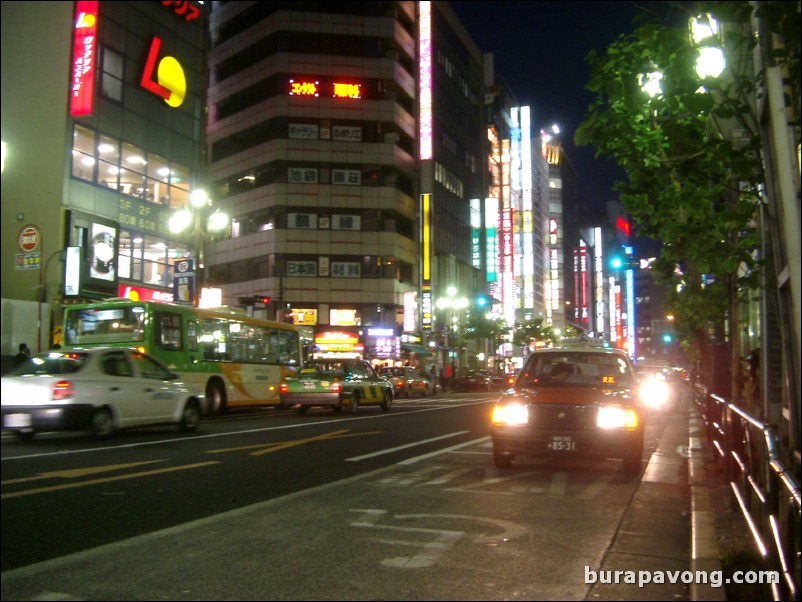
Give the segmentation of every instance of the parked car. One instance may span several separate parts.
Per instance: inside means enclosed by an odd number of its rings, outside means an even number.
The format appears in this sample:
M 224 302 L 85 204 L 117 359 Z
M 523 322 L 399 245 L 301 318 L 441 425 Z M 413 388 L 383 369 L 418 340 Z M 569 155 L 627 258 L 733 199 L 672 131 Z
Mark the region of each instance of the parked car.
M 429 379 L 415 368 L 408 366 L 397 366 L 395 367 L 381 367 L 378 371 L 379 375 L 388 380 L 392 384 L 395 398 L 405 397 L 409 398 L 413 395 L 418 395 L 424 397 L 434 390 L 433 386 Z
M 382 411 L 390 411 L 393 400 L 393 386 L 389 381 L 379 375 L 367 361 L 356 359 L 327 359 L 312 360 L 307 362 L 297 375 L 287 376 L 280 384 L 281 405 L 292 407 L 298 415 L 304 414 L 310 406 L 330 407 L 335 413 L 345 409 L 355 414 L 360 406 L 367 405 L 379 405 Z
M 125 348 L 93 348 L 50 352 L 36 355 L 0 379 L 2 426 L 24 439 L 32 438 L 37 431 L 87 430 L 99 437 L 105 437 L 119 429 L 161 424 L 175 424 L 185 431 L 197 429 L 201 414 L 200 401 L 173 372 L 147 353 Z
M 600 347 L 576 348 L 543 348 L 532 353 L 519 373 L 513 387 L 504 391 L 492 410 L 490 427 L 494 462 L 498 468 L 512 468 L 516 456 L 557 457 L 621 458 L 626 472 L 640 473 L 644 441 L 644 418 L 634 366 L 626 353 Z
M 457 381 L 457 389 L 461 391 L 495 391 L 502 390 L 506 386 L 504 377 L 496 375 L 489 370 L 473 369 L 465 372 Z

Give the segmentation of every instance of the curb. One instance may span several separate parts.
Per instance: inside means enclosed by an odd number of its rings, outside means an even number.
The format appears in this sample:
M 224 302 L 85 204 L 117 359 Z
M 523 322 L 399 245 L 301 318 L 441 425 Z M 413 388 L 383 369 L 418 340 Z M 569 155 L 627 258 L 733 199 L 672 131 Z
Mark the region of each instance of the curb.
M 709 575 L 715 571 L 722 571 L 716 528 L 715 515 L 711 508 L 709 489 L 707 485 L 707 473 L 705 465 L 705 457 L 706 447 L 704 426 L 695 406 L 692 402 L 689 414 L 689 478 L 691 502 L 691 569 L 695 575 L 699 570 Z M 725 587 L 713 588 L 709 582 L 701 583 L 699 579 L 694 579 L 690 587 L 690 601 L 712 601 L 721 602 L 727 600 Z

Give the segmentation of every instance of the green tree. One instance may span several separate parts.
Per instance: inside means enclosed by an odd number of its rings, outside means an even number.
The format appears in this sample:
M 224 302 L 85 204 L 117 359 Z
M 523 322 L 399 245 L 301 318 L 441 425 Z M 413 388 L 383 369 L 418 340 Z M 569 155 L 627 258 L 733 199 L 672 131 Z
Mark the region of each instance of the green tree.
M 678 26 L 646 19 L 633 34 L 620 36 L 601 57 L 592 51 L 587 58 L 592 74 L 587 88 L 597 95 L 575 135 L 577 145 L 595 145 L 597 157 L 613 159 L 623 170 L 627 179 L 616 184 L 622 206 L 633 216 L 638 232 L 664 243 L 656 269 L 657 280 L 669 285 L 669 308 L 677 318 L 678 332 L 691 359 L 702 357 L 707 343 L 723 341 L 723 332 L 736 333 L 738 292 L 756 288 L 759 266 L 754 255 L 757 239 L 754 217 L 764 177 L 758 123 L 752 104 L 756 85 L 747 64 L 755 42 L 749 24 L 754 4 L 738 1 L 673 5 L 690 9 Z M 700 79 L 695 70 L 698 47 L 689 41 L 688 17 L 712 13 L 722 24 L 726 33 L 727 70 L 720 76 Z M 762 2 L 758 11 L 772 12 L 787 10 L 798 13 L 798 2 Z M 642 87 L 645 75 L 660 72 L 661 93 L 651 96 Z

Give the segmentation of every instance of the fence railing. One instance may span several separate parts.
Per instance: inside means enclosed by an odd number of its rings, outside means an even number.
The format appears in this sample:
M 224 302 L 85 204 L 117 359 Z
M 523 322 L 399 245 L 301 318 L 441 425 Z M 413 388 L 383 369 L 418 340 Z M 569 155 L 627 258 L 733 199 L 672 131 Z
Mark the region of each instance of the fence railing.
M 787 464 L 781 457 L 777 436 L 773 428 L 717 395 L 708 393 L 705 387 L 698 385 L 694 392 L 695 401 L 700 408 L 706 425 L 708 441 L 713 445 L 714 459 L 723 462 L 724 475 L 745 519 L 745 527 L 749 528 L 758 551 L 764 559 L 764 570 L 774 570 L 780 574 L 780 583 L 771 584 L 774 600 L 800 600 L 800 518 L 802 511 L 798 478 L 787 469 Z

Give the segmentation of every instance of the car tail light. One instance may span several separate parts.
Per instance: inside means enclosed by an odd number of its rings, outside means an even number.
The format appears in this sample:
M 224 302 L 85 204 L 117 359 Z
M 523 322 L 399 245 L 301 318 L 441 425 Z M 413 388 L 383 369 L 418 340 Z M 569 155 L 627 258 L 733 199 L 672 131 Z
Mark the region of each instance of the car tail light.
M 335 380 L 332 384 L 330 390 L 337 393 L 341 392 L 342 388 L 341 384 L 339 381 Z
M 281 381 L 279 389 L 280 394 L 287 393 L 288 393 L 288 387 L 286 381 Z
M 513 385 L 515 381 L 515 377 L 511 375 L 507 377 L 507 384 L 511 386 Z
M 55 401 L 59 401 L 68 399 L 74 396 L 75 392 L 72 383 L 67 380 L 60 380 L 53 385 L 52 398 Z

